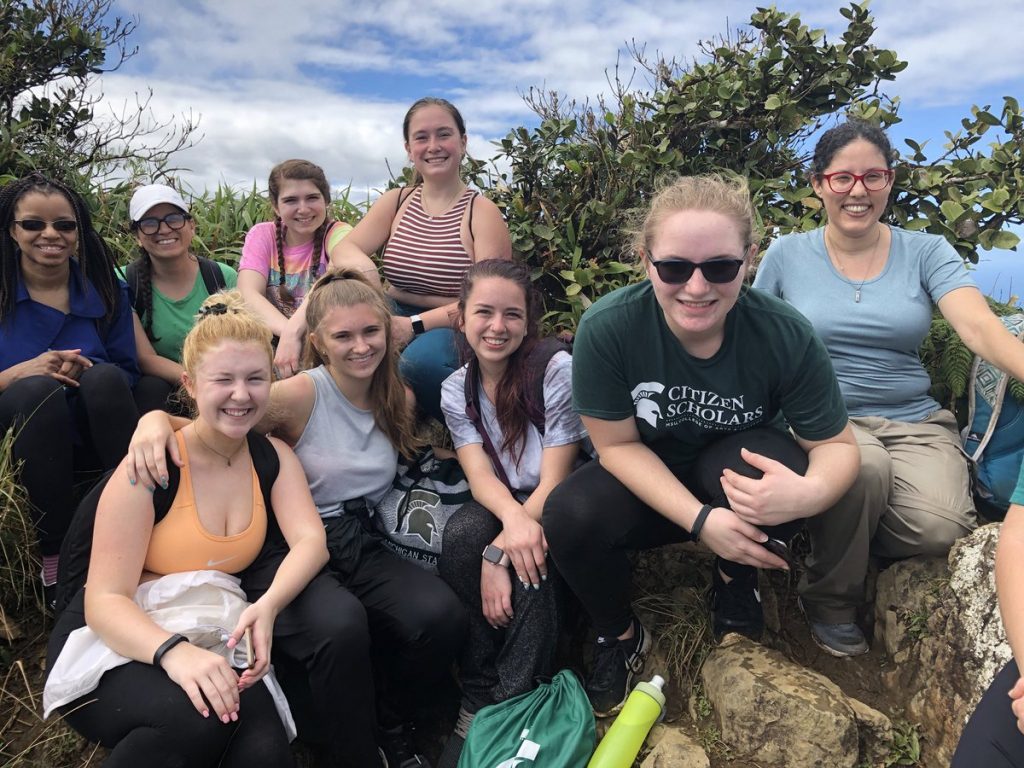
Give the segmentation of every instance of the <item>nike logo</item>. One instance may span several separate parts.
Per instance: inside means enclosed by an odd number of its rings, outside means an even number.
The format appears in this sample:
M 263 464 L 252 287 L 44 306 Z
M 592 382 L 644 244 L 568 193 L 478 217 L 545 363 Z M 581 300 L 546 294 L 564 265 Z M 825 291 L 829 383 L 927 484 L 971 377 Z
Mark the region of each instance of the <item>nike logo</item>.
M 235 555 L 219 560 L 211 560 L 213 559 L 207 561 L 207 567 L 213 567 L 224 563 L 230 560 L 234 559 Z

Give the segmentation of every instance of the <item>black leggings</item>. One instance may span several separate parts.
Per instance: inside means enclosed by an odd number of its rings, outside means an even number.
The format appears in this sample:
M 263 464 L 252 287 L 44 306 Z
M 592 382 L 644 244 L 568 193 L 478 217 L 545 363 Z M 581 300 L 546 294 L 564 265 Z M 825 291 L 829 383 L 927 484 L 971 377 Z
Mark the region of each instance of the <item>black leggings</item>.
M 1021 768 L 1024 764 L 1024 736 L 1017 726 L 1017 720 L 1011 708 L 1012 701 L 1007 694 L 1021 676 L 1016 663 L 1012 658 L 995 679 L 983 696 L 963 731 L 951 764 L 951 768 Z
M 326 747 L 330 765 L 358 768 L 378 764 L 376 724 L 391 725 L 408 718 L 419 699 L 447 673 L 460 648 L 465 632 L 466 614 L 457 597 L 442 580 L 385 549 L 353 519 L 348 516 L 327 520 L 330 565 L 276 618 L 272 655 L 293 708 L 301 739 Z M 265 552 L 242 578 L 249 601 L 255 601 L 269 585 L 284 553 Z
M 110 470 L 124 457 L 138 417 L 126 377 L 116 365 L 97 364 L 81 373 L 78 388 L 65 388 L 49 376 L 32 376 L 17 380 L 0 394 L 0 433 L 13 426 L 16 434 L 13 449 L 13 458 L 23 462 L 20 478 L 28 496 L 43 555 L 57 555 L 74 511 L 73 485 L 75 469 Z
M 206 719 L 195 709 L 185 692 L 159 667 L 132 661 L 104 673 L 96 690 L 58 709 L 68 724 L 88 739 L 111 749 L 104 768 L 249 768 L 291 766 L 293 762 L 284 728 L 268 689 L 262 682 L 240 693 L 239 720 L 223 724 L 213 713 Z M 84 591 L 80 592 L 60 617 L 49 644 L 48 657 L 51 669 L 71 631 L 84 625 L 83 602 Z
M 630 603 L 631 571 L 627 552 L 691 539 L 689 533 L 643 503 L 596 460 L 575 471 L 550 493 L 545 505 L 543 524 L 551 555 L 566 582 L 579 598 L 599 635 L 616 637 L 628 629 L 633 616 Z M 772 428 L 760 428 L 728 435 L 706 447 L 689 473 L 677 476 L 696 498 L 715 507 L 729 507 L 720 483 L 723 468 L 729 468 L 746 477 L 760 477 L 762 473 L 740 458 L 741 447 L 774 459 L 802 475 L 809 464 L 806 454 L 789 434 Z M 730 578 L 751 578 L 757 574 L 753 567 L 717 558 L 718 567 Z M 802 526 L 802 519 L 761 529 L 770 536 L 787 542 Z
M 508 627 L 496 629 L 488 624 L 483 614 L 480 588 L 481 578 L 482 550 L 502 531 L 501 521 L 476 501 L 463 505 L 446 523 L 439 567 L 440 575 L 458 595 L 469 612 L 469 635 L 458 666 L 464 707 L 473 714 L 486 705 L 494 704 L 534 689 L 537 677 L 548 677 L 552 674 L 560 626 L 560 605 L 564 584 L 553 566 L 548 568 L 548 577 L 539 590 L 523 589 L 511 567 L 513 617 Z

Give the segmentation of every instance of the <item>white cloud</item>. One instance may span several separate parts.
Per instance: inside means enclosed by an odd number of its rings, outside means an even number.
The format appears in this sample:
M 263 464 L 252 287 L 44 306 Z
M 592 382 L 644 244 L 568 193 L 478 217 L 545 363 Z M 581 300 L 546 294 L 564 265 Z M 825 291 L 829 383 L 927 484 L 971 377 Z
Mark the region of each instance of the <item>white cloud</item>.
M 285 6 L 276 0 L 201 0 L 165 5 L 158 11 L 142 0 L 117 0 L 117 12 L 140 14 L 139 54 L 122 72 L 104 76 L 103 88 L 114 101 L 152 86 L 156 112 L 165 118 L 189 108 L 202 115 L 203 142 L 178 158 L 193 186 L 263 183 L 272 163 L 289 156 L 308 157 L 324 166 L 333 182 L 361 189 L 383 186 L 387 178 L 386 159 L 396 171 L 404 161 L 400 124 L 412 92 L 418 95 L 425 83 L 437 82 L 434 92 L 453 98 L 467 119 L 471 153 L 481 158 L 494 154 L 489 142 L 534 119 L 519 95 L 535 85 L 581 100 L 609 90 L 606 74 L 620 57 L 622 77 L 642 87 L 647 79 L 621 51 L 629 40 L 688 62 L 696 55 L 698 41 L 726 33 L 749 20 L 755 4 L 728 0 L 712 4 L 697 1 L 525 0 L 515 3 L 496 0 L 388 0 L 379 3 L 308 0 L 300 6 Z M 917 106 L 964 102 L 984 86 L 1020 95 L 1024 53 L 1015 36 L 1024 25 L 1024 6 L 992 0 L 907 3 L 903 0 L 876 0 L 871 7 L 878 29 L 874 43 L 893 48 L 912 64 L 888 90 L 902 97 L 904 112 Z M 800 11 L 806 23 L 836 32 L 846 25 L 834 6 L 802 0 L 782 7 Z M 369 83 L 381 83 L 371 98 Z

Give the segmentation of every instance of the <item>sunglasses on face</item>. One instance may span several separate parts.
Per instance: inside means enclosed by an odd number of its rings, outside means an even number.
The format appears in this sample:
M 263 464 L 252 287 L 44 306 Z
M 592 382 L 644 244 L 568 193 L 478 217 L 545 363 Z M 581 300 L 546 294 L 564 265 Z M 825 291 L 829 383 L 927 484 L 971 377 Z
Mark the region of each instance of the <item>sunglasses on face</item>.
M 55 231 L 63 233 L 69 233 L 77 230 L 79 224 L 74 220 L 60 220 L 49 222 L 37 219 L 27 219 L 25 220 L 15 220 L 13 223 L 19 226 L 24 230 L 28 232 L 41 232 L 45 230 L 47 226 L 51 226 Z
M 694 262 L 683 259 L 667 259 L 656 261 L 648 255 L 648 259 L 654 267 L 661 281 L 667 284 L 684 284 L 690 280 L 695 270 L 699 269 L 704 279 L 709 283 L 720 284 L 728 283 L 735 279 L 744 263 L 743 259 L 722 258 L 712 259 L 702 262 Z
M 146 235 L 155 235 L 159 230 L 162 223 L 166 223 L 171 230 L 179 230 L 183 228 L 186 222 L 192 219 L 191 215 L 184 213 L 171 213 L 161 218 L 151 217 L 144 218 L 134 223 L 133 227 Z
M 867 191 L 882 191 L 890 184 L 894 176 L 894 171 L 885 169 L 873 169 L 863 174 L 856 174 L 846 171 L 840 171 L 822 175 L 832 192 L 839 194 L 843 194 L 850 191 L 859 180 Z

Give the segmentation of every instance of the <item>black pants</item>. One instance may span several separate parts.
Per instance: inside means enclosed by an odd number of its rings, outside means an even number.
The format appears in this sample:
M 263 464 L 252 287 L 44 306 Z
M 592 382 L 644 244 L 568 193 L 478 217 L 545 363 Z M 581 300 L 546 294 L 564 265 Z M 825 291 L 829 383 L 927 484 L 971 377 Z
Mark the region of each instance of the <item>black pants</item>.
M 628 629 L 632 616 L 630 600 L 631 572 L 627 552 L 688 540 L 689 533 L 643 503 L 597 461 L 593 461 L 573 473 L 550 494 L 545 505 L 543 524 L 551 555 L 565 580 L 581 601 L 599 635 L 616 637 Z M 720 483 L 721 471 L 727 467 L 747 477 L 760 477 L 762 473 L 742 460 L 739 449 L 744 448 L 777 460 L 799 474 L 804 474 L 809 463 L 806 454 L 789 434 L 772 428 L 760 428 L 728 435 L 706 447 L 689 473 L 677 477 L 699 500 L 717 507 L 729 507 Z M 752 578 L 757 572 L 753 567 L 717 558 L 718 567 L 730 578 Z M 802 527 L 801 519 L 761 529 L 771 537 L 787 541 Z
M 466 613 L 458 599 L 442 580 L 389 552 L 353 518 L 346 516 L 326 521 L 331 559 L 327 568 L 279 615 L 275 624 L 273 652 L 275 664 L 280 662 L 282 683 L 296 708 L 296 719 L 302 739 L 326 746 L 332 765 L 359 768 L 377 765 L 376 724 L 391 725 L 410 716 L 412 709 L 450 667 L 460 649 L 466 629 Z M 284 553 L 260 559 L 242 579 L 249 599 L 255 601 L 269 585 Z M 288 669 L 304 671 L 304 680 L 283 672 Z
M 43 555 L 57 555 L 75 508 L 73 490 L 75 469 L 109 470 L 116 466 L 124 456 L 138 417 L 126 377 L 116 365 L 98 364 L 82 372 L 78 388 L 65 388 L 49 376 L 33 376 L 18 380 L 0 394 L 0 433 L 13 426 L 15 430 L 13 457 L 23 462 L 20 478 L 28 496 Z
M 179 387 L 175 386 L 161 378 L 151 375 L 142 375 L 133 391 L 138 414 L 143 415 L 154 410 L 163 410 L 172 415 L 189 417 L 191 413 L 188 404 L 179 398 Z
M 1016 718 L 1011 709 L 1012 701 L 1007 694 L 1021 676 L 1016 661 L 1011 659 L 995 679 L 980 701 L 963 732 L 951 763 L 951 768 L 1021 768 L 1024 764 L 1024 735 L 1018 730 Z
M 483 615 L 480 588 L 481 579 L 482 551 L 502 530 L 501 522 L 478 502 L 468 502 L 446 522 L 439 566 L 440 575 L 452 588 L 466 606 L 469 616 L 469 635 L 460 658 L 459 667 L 464 707 L 473 714 L 482 707 L 499 702 L 533 689 L 538 677 L 549 677 L 552 673 L 560 626 L 560 604 L 564 585 L 555 568 L 549 563 L 548 577 L 539 590 L 524 589 L 511 568 L 513 618 L 508 627 L 496 629 L 490 626 Z
M 133 661 L 104 673 L 96 690 L 59 709 L 68 724 L 88 739 L 111 749 L 104 768 L 242 768 L 292 766 L 293 762 L 283 725 L 267 687 L 261 683 L 241 692 L 238 722 L 223 723 L 213 713 L 205 719 L 195 708 L 184 691 L 161 668 Z M 84 590 L 80 592 L 60 616 L 49 642 L 47 666 L 52 667 L 71 632 L 85 624 L 83 608 Z

